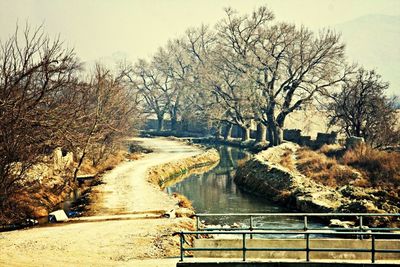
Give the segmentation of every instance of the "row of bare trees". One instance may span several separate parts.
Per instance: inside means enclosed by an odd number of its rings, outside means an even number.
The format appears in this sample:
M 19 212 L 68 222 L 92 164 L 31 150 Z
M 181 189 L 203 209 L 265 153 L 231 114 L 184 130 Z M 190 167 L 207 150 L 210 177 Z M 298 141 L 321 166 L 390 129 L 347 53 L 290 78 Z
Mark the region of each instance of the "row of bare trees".
M 175 131 L 178 118 L 184 125 L 187 120 L 197 120 L 210 122 L 224 134 L 228 135 L 233 124 L 242 128 L 242 139 L 246 142 L 250 137 L 250 124 L 256 122 L 258 131 L 257 141 L 265 141 L 267 135 L 271 146 L 282 143 L 282 130 L 288 115 L 307 104 L 318 102 L 325 104 L 334 99 L 333 103 L 339 103 L 339 91 L 350 91 L 356 84 L 357 78 L 362 68 L 346 63 L 345 47 L 340 38 L 340 34 L 328 29 L 315 33 L 305 27 L 281 22 L 275 22 L 273 13 L 267 7 L 261 7 L 248 15 L 241 15 L 231 9 L 226 9 L 226 16 L 212 28 L 205 26 L 188 30 L 183 37 L 171 41 L 157 52 L 150 61 L 140 60 L 134 66 L 127 69 L 125 73 L 129 80 L 142 94 L 146 102 L 147 112 L 157 115 L 158 121 L 158 130 L 162 130 L 165 113 L 171 118 L 171 129 Z M 360 135 L 360 133 L 345 130 L 348 135 Z M 363 120 L 364 127 L 368 127 L 369 123 Z M 330 110 L 338 110 L 330 106 Z
M 82 71 L 82 66 L 73 50 L 66 49 L 60 39 L 53 40 L 46 35 L 41 27 L 34 30 L 27 25 L 22 32 L 18 29 L 11 37 L 0 44 L 0 211 L 4 212 L 11 209 L 11 201 L 18 192 L 25 189 L 20 182 L 29 168 L 43 159 L 43 156 L 58 147 L 74 152 L 77 157 L 78 165 L 71 177 L 76 175 L 85 157 L 89 155 L 95 165 L 99 163 L 118 138 L 126 134 L 134 124 L 137 100 L 137 94 L 130 85 L 125 83 L 121 75 L 114 75 L 108 70 L 98 64 L 89 76 Z

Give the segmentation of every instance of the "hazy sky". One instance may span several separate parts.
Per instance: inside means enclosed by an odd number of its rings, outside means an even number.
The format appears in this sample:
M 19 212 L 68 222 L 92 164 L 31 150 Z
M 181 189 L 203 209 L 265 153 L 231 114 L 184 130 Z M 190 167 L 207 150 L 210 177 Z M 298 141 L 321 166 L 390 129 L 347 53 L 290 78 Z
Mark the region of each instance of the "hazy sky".
M 265 4 L 273 10 L 278 20 L 294 22 L 308 26 L 315 29 L 345 22 L 369 14 L 400 15 L 400 0 L 252 0 L 157 0 L 151 1 L 125 0 L 0 0 L 0 39 L 4 39 L 14 31 L 16 23 L 23 24 L 27 21 L 33 25 L 43 24 L 46 31 L 51 35 L 60 34 L 62 39 L 70 46 L 74 47 L 79 57 L 84 61 L 93 61 L 101 58 L 108 60 L 112 57 L 126 57 L 130 60 L 134 60 L 139 57 L 148 57 L 160 46 L 164 45 L 168 39 L 176 37 L 183 33 L 189 26 L 197 26 L 202 23 L 213 24 L 224 15 L 223 8 L 230 6 L 242 13 L 250 12 L 256 7 Z

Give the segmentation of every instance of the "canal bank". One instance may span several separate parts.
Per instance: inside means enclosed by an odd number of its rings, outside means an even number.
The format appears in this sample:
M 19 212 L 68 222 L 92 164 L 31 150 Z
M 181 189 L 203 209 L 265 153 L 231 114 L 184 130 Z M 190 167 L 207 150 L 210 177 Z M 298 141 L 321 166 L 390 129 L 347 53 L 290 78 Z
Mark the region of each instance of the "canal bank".
M 170 194 L 177 192 L 185 196 L 191 201 L 196 213 L 287 213 L 294 212 L 293 208 L 278 204 L 266 198 L 244 190 L 238 186 L 234 181 L 236 170 L 252 157 L 253 154 L 242 148 L 229 146 L 220 144 L 216 145 L 214 144 L 210 146 L 217 149 L 220 155 L 220 163 L 212 169 L 200 174 L 194 174 L 164 189 Z M 287 227 L 298 228 L 302 227 L 303 223 L 302 218 L 288 217 L 277 218 L 256 216 L 254 218 L 254 226 L 260 227 L 264 226 L 273 227 Z M 227 216 L 216 217 L 202 218 L 206 224 L 223 226 L 224 225 L 243 224 L 248 226 L 248 219 L 241 220 Z M 324 226 L 319 222 L 314 220 L 310 222 L 310 226 L 315 227 L 319 227 Z

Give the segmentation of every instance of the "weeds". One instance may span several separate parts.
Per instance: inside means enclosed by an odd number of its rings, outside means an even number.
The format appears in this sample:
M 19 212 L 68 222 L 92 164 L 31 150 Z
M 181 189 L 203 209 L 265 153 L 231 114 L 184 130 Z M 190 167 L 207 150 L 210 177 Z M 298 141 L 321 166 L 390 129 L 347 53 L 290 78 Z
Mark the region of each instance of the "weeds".
M 359 186 L 365 187 L 372 186 L 391 187 L 395 190 L 400 184 L 400 153 L 396 152 L 388 152 L 374 149 L 367 145 L 363 144 L 344 152 L 339 147 L 324 146 L 318 151 L 314 151 L 304 148 L 299 150 L 297 154 L 298 158 L 298 162 L 297 167 L 300 172 L 318 182 L 333 187 L 345 185 L 349 183 Z M 327 156 L 336 155 L 332 158 Z
M 345 164 L 361 170 L 365 173 L 372 185 L 388 183 L 392 184 L 396 186 L 400 186 L 400 153 L 396 152 L 388 152 L 374 149 L 367 145 L 363 144 L 358 146 L 351 150 L 348 150 L 344 155 L 342 159 L 343 164 Z
M 282 155 L 279 163 L 284 167 L 290 170 L 294 170 L 295 168 L 293 160 L 293 153 L 290 149 L 286 149 Z
M 183 208 L 187 208 L 193 210 L 192 202 L 186 197 L 183 195 L 175 192 L 175 193 L 172 194 L 174 198 L 176 198 L 178 201 L 178 206 Z
M 342 165 L 335 159 L 329 158 L 323 154 L 307 149 L 299 149 L 297 156 L 298 156 L 297 169 L 304 175 L 314 180 L 327 186 L 334 187 L 345 185 L 351 182 L 356 180 L 359 176 L 357 172 L 351 168 L 347 166 Z

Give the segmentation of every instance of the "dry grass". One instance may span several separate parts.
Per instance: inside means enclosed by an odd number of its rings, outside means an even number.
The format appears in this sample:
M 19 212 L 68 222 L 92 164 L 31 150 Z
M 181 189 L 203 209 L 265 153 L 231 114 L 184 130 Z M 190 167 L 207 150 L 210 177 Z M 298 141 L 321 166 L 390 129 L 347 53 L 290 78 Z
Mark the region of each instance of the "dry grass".
M 304 175 L 318 182 L 327 186 L 335 187 L 345 185 L 351 182 L 354 182 L 359 177 L 355 171 L 351 168 L 347 166 L 342 165 L 335 159 L 329 158 L 323 154 L 318 152 L 303 148 L 303 149 L 298 150 L 297 155 L 298 159 L 297 164 L 297 169 Z
M 85 159 L 82 164 L 79 171 L 79 174 L 96 174 L 111 170 L 117 166 L 118 164 L 127 159 L 128 160 L 136 160 L 140 158 L 141 157 L 139 153 L 127 153 L 121 150 L 118 151 L 110 155 L 104 160 L 100 162 L 97 166 L 93 166 L 92 161 L 89 159 Z
M 198 155 L 187 158 L 177 161 L 170 162 L 153 167 L 148 170 L 148 181 L 153 184 L 157 185 L 163 188 L 165 184 L 171 180 L 176 180 L 176 178 L 182 175 L 186 174 L 195 169 L 214 165 L 217 162 L 219 162 L 219 153 L 214 149 L 210 149 Z
M 105 160 L 100 163 L 96 168 L 97 169 L 99 173 L 101 173 L 105 171 L 111 170 L 117 166 L 120 163 L 126 159 L 126 153 L 123 151 L 117 151 L 116 153 L 112 154 Z
M 324 154 L 329 157 L 336 158 L 342 157 L 345 151 L 343 146 L 338 144 L 332 144 L 330 145 L 326 144 L 322 146 L 318 151 Z
M 304 148 L 298 151 L 297 156 L 298 156 L 297 169 L 303 174 L 322 184 L 334 187 L 345 185 L 349 183 L 362 187 L 379 186 L 383 188 L 391 188 L 397 192 L 400 185 L 400 153 L 396 152 L 388 152 L 374 149 L 366 145 L 361 145 L 345 152 L 336 153 L 340 148 L 329 146 L 324 146 L 318 151 L 312 151 Z M 334 158 L 327 157 L 326 155 L 330 155 L 335 154 Z
M 378 185 L 387 184 L 391 185 L 400 186 L 400 153 L 396 152 L 389 152 L 377 150 L 370 147 L 366 145 L 360 145 L 355 148 L 346 152 L 342 158 L 342 162 L 347 165 L 351 166 L 360 170 L 363 172 L 372 185 Z
M 177 199 L 178 201 L 178 206 L 183 208 L 187 208 L 193 210 L 192 202 L 186 197 L 183 195 L 175 192 L 174 194 L 173 192 L 173 197 Z
M 289 149 L 285 149 L 285 150 L 281 157 L 279 164 L 286 168 L 290 170 L 294 170 L 295 168 L 293 160 L 293 152 Z

